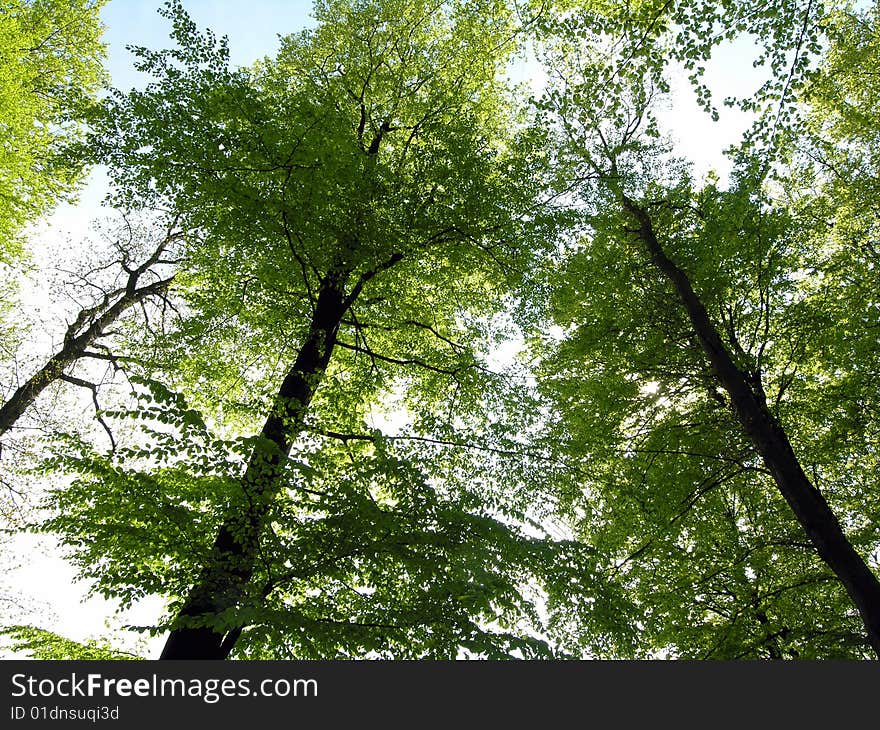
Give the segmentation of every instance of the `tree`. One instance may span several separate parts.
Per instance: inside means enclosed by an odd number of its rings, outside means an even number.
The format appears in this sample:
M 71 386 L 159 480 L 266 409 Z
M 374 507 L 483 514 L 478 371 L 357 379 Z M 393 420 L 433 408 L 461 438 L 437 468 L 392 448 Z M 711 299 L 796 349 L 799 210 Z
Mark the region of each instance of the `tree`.
M 541 134 L 522 129 L 499 77 L 516 31 L 513 16 L 501 5 L 433 4 L 412 0 L 352 4 L 335 0 L 316 5 L 317 29 L 284 39 L 279 56 L 248 69 L 229 70 L 225 42 L 198 33 L 178 3 L 168 8 L 178 48 L 167 52 L 139 51 L 141 66 L 159 79 L 143 91 L 113 95 L 91 141 L 116 173 L 117 201 L 126 207 L 161 205 L 199 232 L 197 245 L 185 246 L 176 284 L 190 314 L 161 357 L 178 361 L 166 372 L 221 430 L 256 429 L 249 438 L 218 439 L 196 411 L 153 378 L 144 381 L 155 404 L 140 414 L 175 428 L 175 454 L 160 429 L 148 434 L 160 467 L 153 472 L 137 469 L 137 446 L 103 458 L 72 445 L 66 465 L 82 477 L 52 497 L 58 516 L 48 523 L 79 549 L 78 559 L 104 592 L 127 600 L 156 589 L 175 598 L 164 658 L 224 658 L 245 638 L 242 654 L 347 655 L 370 650 L 402 656 L 453 656 L 463 647 L 483 655 L 547 652 L 536 639 L 486 627 L 539 619 L 519 590 L 524 571 L 543 578 L 566 572 L 580 553 L 576 544 L 528 538 L 495 516 L 513 512 L 500 497 L 492 506 L 414 466 L 365 423 L 378 394 L 405 385 L 410 400 L 422 404 L 418 428 L 436 428 L 447 397 L 456 399 L 448 420 L 484 420 L 486 373 L 478 358 L 488 319 L 500 310 L 511 279 L 526 268 L 555 224 L 535 203 L 546 171 L 531 154 Z M 93 549 L 109 551 L 99 565 L 91 560 Z M 137 518 L 122 495 L 136 495 Z M 235 351 L 230 368 L 221 359 Z
M 625 269 L 623 286 L 635 295 L 622 309 L 608 310 L 606 301 L 596 306 L 597 313 L 573 319 L 583 327 L 573 339 L 602 337 L 592 327 L 597 323 L 606 336 L 613 336 L 612 372 L 625 380 L 619 385 L 627 407 L 589 418 L 588 423 L 606 422 L 602 433 L 614 443 L 630 441 L 650 456 L 644 469 L 665 469 L 676 490 L 644 512 L 658 511 L 665 540 L 673 526 L 683 551 L 701 550 L 700 542 L 711 537 L 704 526 L 698 531 L 674 525 L 710 491 L 730 482 L 724 492 L 733 493 L 746 468 L 770 475 L 820 557 L 833 571 L 858 609 L 874 651 L 880 647 L 880 583 L 843 531 L 840 521 L 804 469 L 777 414 L 805 353 L 797 343 L 811 327 L 790 317 L 799 298 L 794 276 L 804 261 L 797 230 L 775 229 L 785 217 L 770 209 L 761 190 L 761 177 L 746 167 L 741 173 L 738 192 L 725 196 L 713 186 L 697 192 L 679 169 L 652 164 L 650 136 L 657 137 L 657 126 L 651 117 L 650 100 L 656 84 L 650 65 L 611 66 L 615 81 L 606 81 L 609 68 L 581 54 L 582 69 L 567 67 L 559 74 L 569 85 L 560 92 L 551 92 L 548 104 L 559 116 L 567 150 L 582 160 L 575 176 L 596 182 L 589 195 L 608 195 L 593 222 L 597 234 L 592 244 L 575 251 L 575 270 L 608 277 L 607 269 L 597 273 L 592 258 L 609 265 L 601 246 L 610 246 L 612 260 L 634 255 L 637 261 Z M 767 631 L 768 617 L 757 602 L 764 578 L 750 568 L 743 576 L 753 583 L 750 612 L 766 634 L 760 645 L 779 656 L 778 639 L 792 630 Z M 677 428 L 724 428 L 727 447 L 715 452 L 696 442 L 682 444 L 680 436 L 667 430 L 670 422 Z M 750 445 L 745 454 L 731 424 L 707 415 L 705 401 L 693 397 L 701 389 L 731 412 Z M 715 458 L 729 466 L 712 470 L 694 486 L 684 481 L 696 477 L 674 454 L 703 461 Z M 802 48 L 814 42 L 803 28 L 797 38 L 797 52 L 783 91 L 794 89 L 793 77 L 804 72 Z M 748 522 L 729 504 L 725 511 L 732 527 L 744 530 Z M 770 148 L 775 144 L 776 122 L 757 126 Z M 857 505 L 847 503 L 837 506 L 864 516 L 864 491 Z M 611 83 L 620 93 L 595 99 L 595 90 Z M 582 412 L 571 419 L 579 438 L 583 437 Z M 624 565 L 649 547 L 652 540 L 642 539 L 643 546 L 620 564 Z M 658 283 L 640 282 L 646 264 Z M 761 528 L 766 546 L 774 544 L 769 526 Z M 585 314 L 595 307 L 576 304 L 568 310 Z M 727 595 L 738 598 L 727 573 Z M 787 536 L 780 545 L 799 546 L 798 541 Z M 744 613 L 740 603 L 730 621 Z M 677 509 L 669 499 L 679 492 Z M 630 251 L 626 240 L 638 244 Z

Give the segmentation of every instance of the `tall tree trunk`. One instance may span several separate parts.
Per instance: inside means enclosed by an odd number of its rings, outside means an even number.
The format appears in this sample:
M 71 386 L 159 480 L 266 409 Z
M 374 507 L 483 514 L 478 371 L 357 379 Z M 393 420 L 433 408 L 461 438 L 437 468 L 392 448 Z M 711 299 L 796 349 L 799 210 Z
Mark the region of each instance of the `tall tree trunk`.
M 325 372 L 331 357 L 342 318 L 353 299 L 344 295 L 348 272 L 337 268 L 336 273 L 327 276 L 321 286 L 307 335 L 292 366 L 279 389 L 272 412 L 266 419 L 242 479 L 247 506 L 228 515 L 217 534 L 210 563 L 204 567 L 198 583 L 191 589 L 176 619 L 183 625 L 171 631 L 159 659 L 226 659 L 240 634 L 240 627 L 226 633 L 207 626 L 186 626 L 187 620 L 203 622 L 239 605 L 246 597 L 247 587 L 255 568 L 260 538 L 271 504 L 281 488 L 284 465 L 293 442 L 300 431 L 310 402 Z
M 823 496 L 807 477 L 794 453 L 783 427 L 768 408 L 765 401 L 753 388 L 747 375 L 738 368 L 685 273 L 665 253 L 657 239 L 648 213 L 629 198 L 622 196 L 621 200 L 626 211 L 633 216 L 639 225 L 638 236 L 647 249 L 653 263 L 673 285 L 687 312 L 695 332 L 719 382 L 729 394 L 732 405 L 745 431 L 773 477 L 779 489 L 821 557 L 841 581 L 858 610 L 865 626 L 870 644 L 880 658 L 880 582 L 847 539 L 837 518 Z
M 76 322 L 69 329 L 62 348 L 49 359 L 46 364 L 17 389 L 0 408 L 0 436 L 6 433 L 29 406 L 33 404 L 46 387 L 63 376 L 66 369 L 84 356 L 86 352 L 123 313 L 134 305 L 153 295 L 158 295 L 165 291 L 171 282 L 171 277 L 139 288 L 126 289 L 113 304 L 100 305 L 96 308 L 82 311 Z M 80 322 L 85 323 L 91 317 L 91 323 L 81 333 L 75 334 L 76 327 Z

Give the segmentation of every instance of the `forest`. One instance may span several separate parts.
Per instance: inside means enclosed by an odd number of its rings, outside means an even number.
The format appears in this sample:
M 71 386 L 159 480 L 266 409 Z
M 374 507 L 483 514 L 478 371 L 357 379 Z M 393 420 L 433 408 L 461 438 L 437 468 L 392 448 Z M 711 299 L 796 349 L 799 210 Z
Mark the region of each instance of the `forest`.
M 0 0 L 0 503 L 4 565 L 22 561 L 20 535 L 50 535 L 90 591 L 124 610 L 150 599 L 163 607 L 138 633 L 162 640 L 161 659 L 878 659 L 880 645 L 880 5 L 825 0 L 314 0 L 307 29 L 279 29 L 278 52 L 250 65 L 233 64 L 229 40 L 194 22 L 184 0 L 168 0 L 158 11 L 170 32 L 165 48 L 132 48 L 145 84 L 114 89 L 105 65 L 101 0 Z M 82 642 L 41 621 L 0 574 L 0 641 L 7 650 L 42 659 L 134 659 L 115 630 Z M 708 120 L 736 108 L 751 122 L 727 153 L 731 174 L 696 173 L 688 143 L 665 125 L 676 73 Z M 70 263 L 46 261 L 37 227 L 98 169 L 107 171 L 109 218 L 87 243 L 69 243 Z M 706 80 L 706 68 L 731 42 L 748 49 L 747 69 L 762 79 L 750 94 L 719 97 Z M 30 314 L 34 288 L 53 316 L 38 324 Z

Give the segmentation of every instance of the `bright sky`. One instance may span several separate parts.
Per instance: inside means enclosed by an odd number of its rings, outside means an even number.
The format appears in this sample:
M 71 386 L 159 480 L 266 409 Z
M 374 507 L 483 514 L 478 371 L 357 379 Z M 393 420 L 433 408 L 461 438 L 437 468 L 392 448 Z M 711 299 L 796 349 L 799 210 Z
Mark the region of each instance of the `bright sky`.
M 42 610 L 30 620 L 77 641 L 106 634 L 105 623 L 112 616 L 115 606 L 96 597 L 83 602 L 85 586 L 74 583 L 74 570 L 59 557 L 45 538 L 26 536 L 15 540 L 15 550 L 26 564 L 5 577 L 4 583 L 36 602 Z M 184 0 L 185 7 L 200 28 L 210 27 L 218 36 L 228 35 L 232 60 L 236 64 L 248 64 L 276 51 L 278 35 L 294 32 L 310 24 L 310 0 Z M 724 148 L 738 140 L 748 121 L 735 110 L 720 108 L 721 120 L 716 124 L 696 108 L 685 82 L 679 82 L 674 104 L 662 117 L 680 144 L 679 149 L 694 162 L 698 178 L 714 167 L 724 179 L 730 167 L 720 154 Z M 125 90 L 144 81 L 132 67 L 132 56 L 124 46 L 131 44 L 154 48 L 167 47 L 170 24 L 155 11 L 163 4 L 158 0 L 111 0 L 103 11 L 108 49 L 108 66 L 114 85 Z M 707 79 L 711 88 L 718 89 L 718 100 L 731 93 L 749 94 L 755 87 L 757 78 L 751 66 L 752 45 L 746 41 L 722 48 L 718 61 L 709 65 Z M 106 190 L 102 174 L 93 174 L 78 206 L 63 206 L 52 219 L 52 230 L 59 238 L 69 234 L 74 242 L 83 237 L 92 219 L 101 215 L 99 204 Z M 135 624 L 149 624 L 159 616 L 160 604 L 148 600 L 123 619 Z M 163 637 L 149 641 L 139 652 L 155 658 L 162 647 Z M 524 69 L 523 77 L 535 76 L 538 69 Z M 132 640 L 124 643 L 132 648 Z

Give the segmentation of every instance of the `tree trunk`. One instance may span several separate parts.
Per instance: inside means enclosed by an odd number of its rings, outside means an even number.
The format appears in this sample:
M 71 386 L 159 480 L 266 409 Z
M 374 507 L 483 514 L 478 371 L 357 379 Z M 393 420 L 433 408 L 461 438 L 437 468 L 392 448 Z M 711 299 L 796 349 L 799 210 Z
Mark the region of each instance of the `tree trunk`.
M 686 310 L 703 349 L 720 383 L 725 389 L 744 429 L 772 475 L 779 489 L 821 557 L 841 581 L 858 610 L 865 626 L 870 644 L 880 658 L 880 582 L 846 538 L 839 522 L 823 496 L 807 477 L 793 451 L 784 429 L 753 388 L 747 375 L 738 368 L 685 274 L 665 253 L 657 239 L 648 213 L 627 197 L 622 196 L 623 206 L 639 223 L 638 235 L 651 257 L 652 262 L 674 286 Z
M 287 374 L 279 390 L 272 413 L 266 419 L 242 479 L 246 502 L 245 508 L 228 515 L 217 534 L 210 563 L 204 567 L 199 581 L 191 590 L 177 618 L 182 625 L 171 631 L 159 659 L 226 659 L 241 632 L 237 626 L 226 632 L 206 626 L 186 626 L 187 620 L 204 622 L 240 605 L 246 597 L 248 584 L 253 574 L 261 535 L 268 512 L 283 483 L 284 465 L 293 442 L 300 430 L 309 404 L 331 358 L 341 320 L 350 303 L 344 294 L 348 271 L 338 271 L 326 278 L 321 287 L 307 335 L 294 364 Z

